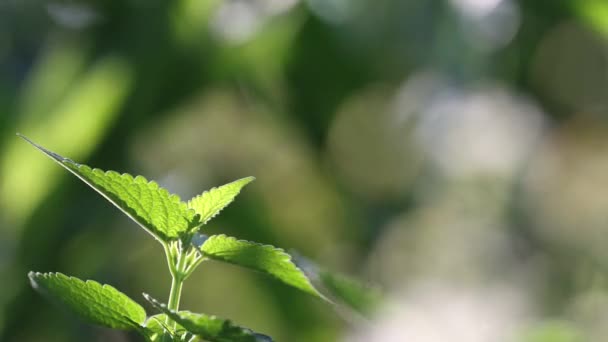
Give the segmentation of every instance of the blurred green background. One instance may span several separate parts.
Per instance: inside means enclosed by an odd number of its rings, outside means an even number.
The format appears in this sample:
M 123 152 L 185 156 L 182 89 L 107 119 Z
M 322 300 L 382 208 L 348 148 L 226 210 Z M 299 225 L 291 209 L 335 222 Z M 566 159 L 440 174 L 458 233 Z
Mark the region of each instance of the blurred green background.
M 142 290 L 166 301 L 170 280 L 161 246 L 90 189 L 14 135 L 18 132 L 63 155 L 92 166 L 147 176 L 185 198 L 237 178 L 252 175 L 258 179 L 207 229 L 295 250 L 318 263 L 382 286 L 387 300 L 369 323 L 354 322 L 325 304 L 260 275 L 213 262 L 203 264 L 185 285 L 181 308 L 224 316 L 283 341 L 549 342 L 604 341 L 608 333 L 608 4 L 605 0 L 230 0 L 22 1 L 0 0 L 0 341 L 137 341 L 137 337 L 90 326 L 50 304 L 30 288 L 26 275 L 29 270 L 61 272 L 114 285 L 143 304 Z

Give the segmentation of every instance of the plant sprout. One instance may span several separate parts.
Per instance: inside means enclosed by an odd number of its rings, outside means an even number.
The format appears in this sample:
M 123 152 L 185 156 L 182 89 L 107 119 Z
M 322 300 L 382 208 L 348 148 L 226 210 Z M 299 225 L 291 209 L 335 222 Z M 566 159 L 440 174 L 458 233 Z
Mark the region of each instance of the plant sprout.
M 313 285 L 311 280 L 319 280 L 332 297 L 357 310 L 369 307 L 369 303 L 376 301 L 376 296 L 354 282 L 322 272 L 305 259 L 308 271 L 304 271 L 294 263 L 290 255 L 276 247 L 243 240 L 222 234 L 208 236 L 203 233 L 205 224 L 231 203 L 244 187 L 253 181 L 255 177 L 246 177 L 204 192 L 186 202 L 144 177 L 101 170 L 77 163 L 48 150 L 25 137 L 20 136 L 95 190 L 156 239 L 163 247 L 172 279 L 168 302 L 165 304 L 144 293 L 144 297 L 159 313 L 150 317 L 139 304 L 110 285 L 104 285 L 92 280 L 85 281 L 59 273 L 29 272 L 29 279 L 36 290 L 48 295 L 88 322 L 114 329 L 136 331 L 148 341 L 181 341 L 242 342 L 273 341 L 269 337 L 215 316 L 180 310 L 180 297 L 184 282 L 203 261 L 214 260 L 244 267 L 266 274 L 309 295 L 333 303 Z

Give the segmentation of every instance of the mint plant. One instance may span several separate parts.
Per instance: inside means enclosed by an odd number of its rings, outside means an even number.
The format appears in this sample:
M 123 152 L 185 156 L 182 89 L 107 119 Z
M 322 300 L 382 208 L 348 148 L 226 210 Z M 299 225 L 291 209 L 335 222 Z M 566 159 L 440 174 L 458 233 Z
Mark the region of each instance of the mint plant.
M 275 247 L 237 239 L 223 234 L 208 236 L 202 233 L 203 226 L 234 200 L 244 186 L 253 181 L 254 177 L 247 177 L 205 192 L 185 203 L 155 183 L 143 177 L 96 169 L 75 162 L 50 151 L 22 136 L 28 142 L 94 189 L 149 233 L 163 246 L 172 280 L 168 303 L 164 304 L 144 293 L 144 297 L 161 313 L 149 317 L 143 307 L 113 287 L 90 280 L 85 281 L 59 273 L 46 273 L 30 272 L 29 277 L 34 288 L 54 299 L 82 318 L 92 323 L 115 329 L 138 331 L 147 341 L 252 341 L 272 341 L 269 337 L 239 326 L 227 320 L 208 315 L 179 310 L 182 286 L 199 264 L 206 260 L 216 260 L 241 266 L 265 273 L 286 284 L 318 298 L 325 299 L 284 251 Z
M 376 303 L 376 293 L 347 278 L 333 275 L 306 259 L 300 257 L 303 267 L 299 267 L 292 261 L 292 257 L 281 249 L 268 245 L 242 240 L 222 234 L 209 236 L 204 234 L 204 225 L 229 205 L 246 185 L 253 181 L 255 177 L 247 177 L 207 191 L 185 202 L 157 184 L 143 177 L 92 168 L 72 161 L 46 149 L 23 136 L 19 135 L 29 143 L 90 186 L 156 239 L 164 249 L 172 280 L 167 305 L 144 293 L 144 298 L 160 313 L 149 316 L 139 304 L 110 285 L 104 285 L 92 280 L 85 281 L 59 273 L 29 272 L 29 278 L 33 287 L 40 292 L 49 296 L 88 322 L 110 328 L 138 332 L 148 341 L 185 341 L 240 342 L 273 341 L 270 337 L 237 325 L 228 320 L 209 315 L 179 310 L 182 286 L 198 265 L 207 260 L 215 260 L 240 266 L 264 273 L 282 282 L 317 298 L 333 303 L 312 284 L 311 280 L 318 282 L 331 296 L 354 310 L 363 312 L 371 307 L 370 303 Z

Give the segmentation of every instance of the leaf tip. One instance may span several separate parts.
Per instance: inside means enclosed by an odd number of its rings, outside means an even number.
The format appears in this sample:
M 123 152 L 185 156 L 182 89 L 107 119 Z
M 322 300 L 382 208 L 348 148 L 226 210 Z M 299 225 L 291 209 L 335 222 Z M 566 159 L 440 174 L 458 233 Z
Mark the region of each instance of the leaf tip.
M 143 292 L 142 295 L 144 298 L 145 299 L 149 302 L 153 304 L 155 303 L 159 303 L 158 302 L 157 300 L 147 293 Z
M 244 186 L 256 180 L 256 177 L 252 176 L 248 176 L 236 181 L 239 182 L 239 181 L 244 184 L 242 185 Z
M 40 285 L 38 284 L 37 279 L 43 276 L 44 276 L 44 274 L 39 272 L 30 271 L 29 273 L 28 271 L 28 276 L 30 283 L 30 284 L 35 290 L 39 290 L 40 289 Z
M 56 153 L 49 150 L 36 143 L 32 140 L 25 136 L 19 133 L 16 134 L 37 149 L 53 159 L 54 159 L 59 162 L 72 161 L 68 159 L 61 156 Z
M 155 308 L 158 310 L 163 311 L 168 309 L 166 304 L 160 302 L 150 295 L 146 293 L 142 293 L 143 297 Z
M 16 136 L 17 136 L 23 139 L 33 145 L 36 145 L 33 141 L 24 135 L 18 132 L 16 132 Z

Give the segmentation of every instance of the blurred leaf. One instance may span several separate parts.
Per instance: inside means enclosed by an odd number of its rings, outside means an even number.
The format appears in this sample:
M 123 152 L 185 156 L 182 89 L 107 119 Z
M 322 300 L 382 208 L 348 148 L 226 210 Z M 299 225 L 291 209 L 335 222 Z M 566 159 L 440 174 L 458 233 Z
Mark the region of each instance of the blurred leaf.
M 233 42 L 225 37 L 219 47 L 214 70 L 222 73 L 223 77 L 235 78 L 242 81 L 247 80 L 252 82 L 256 87 L 260 87 L 267 94 L 276 94 L 272 96 L 281 97 L 284 90 L 284 74 L 288 59 L 293 52 L 293 47 L 297 41 L 297 37 L 306 21 L 307 17 L 304 12 L 296 10 L 288 10 L 288 12 L 261 19 L 261 27 L 253 32 L 253 36 L 248 38 L 244 41 Z M 232 25 L 228 21 L 226 25 Z
M 324 286 L 329 292 L 331 297 L 337 299 L 358 312 L 364 314 L 368 314 L 377 307 L 381 300 L 381 295 L 378 289 L 365 285 L 354 279 L 341 274 L 333 273 L 322 269 L 319 273 L 320 279 Z
M 181 202 L 178 196 L 172 195 L 153 181 L 148 181 L 142 176 L 134 177 L 128 174 L 122 174 L 112 171 L 105 172 L 99 169 L 93 169 L 85 165 L 78 164 L 69 159 L 65 158 L 38 145 L 27 138 L 23 138 L 72 173 L 98 192 L 148 232 L 161 241 L 166 241 L 179 237 L 180 233 L 187 231 L 192 227 L 198 225 L 195 213 L 187 208 L 185 203 Z
M 608 3 L 603 0 L 587 0 L 585 1 L 578 1 L 572 2 L 579 14 L 584 18 L 587 23 L 600 32 L 608 37 Z
M 174 7 L 172 8 L 171 23 L 173 27 L 174 33 L 179 41 L 185 44 L 200 44 L 203 40 L 204 34 L 208 29 L 210 18 L 215 12 L 217 8 L 222 2 L 221 0 L 180 0 L 173 3 Z
M 159 302 L 145 293 L 144 297 L 158 310 L 164 313 L 192 334 L 211 342 L 272 342 L 271 338 L 265 335 L 259 334 L 254 332 L 249 329 L 235 325 L 230 321 L 213 316 L 185 311 L 176 312 L 169 310 L 165 304 Z
M 219 187 L 213 188 L 190 200 L 187 204 L 189 208 L 193 209 L 196 213 L 200 215 L 200 221 L 203 225 L 206 223 L 232 202 L 244 186 L 255 180 L 255 177 L 246 177 L 224 185 Z
M 69 308 L 73 312 L 89 322 L 116 329 L 129 330 L 137 330 L 139 325 L 143 324 L 146 318 L 146 314 L 143 308 L 127 296 L 109 285 L 103 285 L 91 280 L 83 281 L 74 277 L 69 277 L 60 273 L 38 273 L 30 272 L 29 277 L 34 288 L 39 291 L 50 296 Z
M 27 115 L 17 125 L 18 130 L 36 136 L 77 158 L 83 158 L 88 155 L 104 136 L 111 124 L 120 112 L 119 108 L 131 88 L 132 73 L 123 60 L 113 57 L 108 57 L 100 60 L 89 70 L 73 82 L 62 98 L 57 89 L 38 89 L 68 86 L 59 82 L 47 83 L 38 86 L 39 81 L 34 81 L 33 90 L 26 92 L 22 102 L 29 104 L 23 108 Z M 28 153 L 24 145 L 11 139 L 0 157 L 0 201 L 6 209 L 12 224 L 1 226 L 5 230 L 18 228 L 53 188 L 58 171 Z M 74 70 L 64 67 L 52 70 L 41 67 L 32 78 L 53 80 L 74 77 Z M 78 57 L 66 57 L 70 53 L 63 53 L 61 58 L 67 59 L 62 63 L 42 61 L 48 67 L 80 62 Z M 64 73 L 59 76 L 57 72 L 65 69 Z
M 58 104 L 68 91 L 73 82 L 76 80 L 86 61 L 86 55 L 82 49 L 66 44 L 57 45 L 54 41 L 48 47 L 35 66 L 27 80 L 21 93 L 20 100 L 20 108 L 21 118 L 26 125 L 31 125 L 47 117 L 49 113 L 49 109 Z
M 381 291 L 377 288 L 363 283 L 351 277 L 327 270 L 294 252 L 296 263 L 313 282 L 318 285 L 317 288 L 321 289 L 329 298 L 345 305 L 349 308 L 363 315 L 370 315 L 378 306 L 382 299 Z
M 213 235 L 206 240 L 200 248 L 204 256 L 210 259 L 221 261 L 249 268 L 270 275 L 284 283 L 299 289 L 316 297 L 325 299 L 312 285 L 304 273 L 292 262 L 291 257 L 281 249 L 272 246 L 241 240 L 224 235 Z
M 565 322 L 547 321 L 549 322 L 544 322 L 533 328 L 526 334 L 522 340 L 524 342 L 581 342 L 586 341 L 580 330 L 575 327 L 571 324 Z

